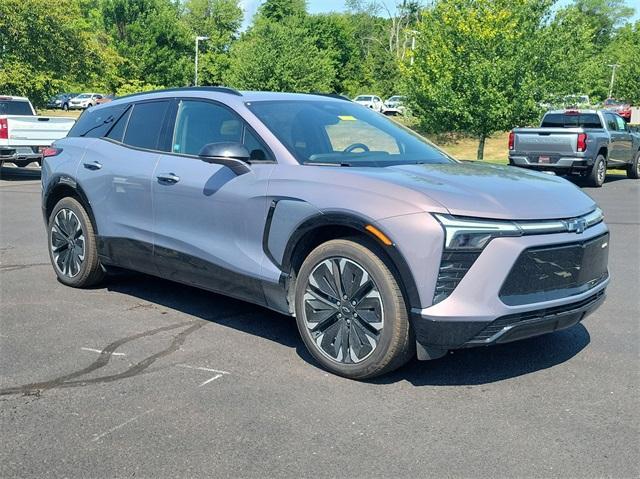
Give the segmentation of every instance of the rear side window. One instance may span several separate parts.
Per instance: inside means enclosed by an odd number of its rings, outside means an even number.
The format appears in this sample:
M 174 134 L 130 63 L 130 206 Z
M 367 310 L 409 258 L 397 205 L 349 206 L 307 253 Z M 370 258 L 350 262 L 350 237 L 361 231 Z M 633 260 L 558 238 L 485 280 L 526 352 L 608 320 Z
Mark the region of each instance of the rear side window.
M 122 142 L 123 140 L 124 134 L 128 121 L 132 108 L 130 108 L 119 117 L 116 121 L 109 132 L 106 136 L 108 138 L 118 142 Z
M 593 113 L 572 114 L 560 113 L 551 113 L 544 116 L 541 127 L 572 128 L 582 127 L 583 128 L 602 128 L 601 122 L 597 114 Z
M 122 114 L 129 105 L 121 105 L 111 106 L 104 108 L 85 110 L 69 132 L 67 137 L 77 137 L 100 138 L 105 136 L 114 123 Z
M 0 101 L 0 115 L 17 115 L 34 116 L 33 112 L 28 102 L 24 101 Z
M 154 101 L 135 104 L 129 118 L 124 137 L 124 143 L 130 146 L 141 148 L 154 150 L 158 149 L 158 144 L 169 101 Z

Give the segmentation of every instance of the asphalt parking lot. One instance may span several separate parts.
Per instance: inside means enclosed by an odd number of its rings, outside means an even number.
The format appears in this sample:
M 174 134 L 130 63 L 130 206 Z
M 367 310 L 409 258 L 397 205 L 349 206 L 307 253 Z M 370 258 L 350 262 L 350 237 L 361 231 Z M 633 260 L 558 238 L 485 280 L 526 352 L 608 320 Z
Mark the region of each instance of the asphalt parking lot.
M 5 167 L 0 182 L 0 409 L 1 424 L 0 471 L 2 477 L 418 477 L 639 477 L 640 427 L 639 415 L 640 265 L 640 182 L 612 176 L 602 189 L 585 189 L 603 207 L 611 232 L 610 268 L 612 279 L 606 303 L 583 323 L 569 330 L 509 345 L 455 352 L 433 362 L 413 362 L 393 374 L 363 384 L 327 374 L 314 363 L 299 339 L 294 320 L 255 306 L 147 276 L 133 274 L 109 279 L 105 286 L 90 290 L 74 290 L 58 283 L 49 262 L 41 214 L 39 172 Z

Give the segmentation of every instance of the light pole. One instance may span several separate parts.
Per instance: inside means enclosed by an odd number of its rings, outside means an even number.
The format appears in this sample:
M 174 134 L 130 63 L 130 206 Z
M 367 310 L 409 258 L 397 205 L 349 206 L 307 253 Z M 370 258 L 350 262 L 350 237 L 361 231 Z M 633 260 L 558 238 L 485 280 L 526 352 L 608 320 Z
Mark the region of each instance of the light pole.
M 195 39 L 195 71 L 194 86 L 198 86 L 198 61 L 199 45 L 199 41 L 204 41 L 209 39 L 209 37 L 207 36 L 196 36 Z
M 414 65 L 414 55 L 416 43 L 416 35 L 420 35 L 420 32 L 416 30 L 409 30 L 408 33 L 412 34 L 411 41 L 411 50 L 410 65 Z
M 609 94 L 608 98 L 612 98 L 613 89 L 614 85 L 615 78 L 615 74 L 616 68 L 620 65 L 616 64 L 607 65 L 612 68 L 612 74 L 610 83 Z

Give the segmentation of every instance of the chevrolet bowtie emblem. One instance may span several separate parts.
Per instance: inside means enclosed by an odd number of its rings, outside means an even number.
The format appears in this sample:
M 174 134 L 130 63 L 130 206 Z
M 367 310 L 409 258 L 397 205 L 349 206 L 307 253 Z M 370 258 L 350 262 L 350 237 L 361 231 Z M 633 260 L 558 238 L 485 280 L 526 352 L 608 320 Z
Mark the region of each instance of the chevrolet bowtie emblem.
M 577 234 L 583 233 L 586 228 L 586 219 L 581 218 L 570 220 L 565 222 L 568 232 L 574 232 Z

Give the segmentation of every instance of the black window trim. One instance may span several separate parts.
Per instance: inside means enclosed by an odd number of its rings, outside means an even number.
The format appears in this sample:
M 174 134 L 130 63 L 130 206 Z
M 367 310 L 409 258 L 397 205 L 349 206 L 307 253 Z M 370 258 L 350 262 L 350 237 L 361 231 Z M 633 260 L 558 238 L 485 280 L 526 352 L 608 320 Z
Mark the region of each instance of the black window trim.
M 167 150 L 151 149 L 133 146 L 104 136 L 96 139 L 107 141 L 123 147 L 135 150 L 187 158 L 190 159 L 199 159 L 198 155 L 191 155 L 171 152 L 179 102 L 183 100 L 200 101 L 212 103 L 222 107 L 226 109 L 239 118 L 244 126 L 242 136 L 242 141 L 244 145 L 244 139 L 247 129 L 251 132 L 271 158 L 267 160 L 249 161 L 248 164 L 278 164 L 277 159 L 272 150 L 264 140 L 246 120 L 242 115 L 227 105 L 219 101 L 208 98 L 198 97 L 163 97 L 137 101 L 131 101 L 120 116 L 112 122 L 114 123 L 105 135 L 109 134 L 119 119 L 125 114 L 133 109 L 138 104 L 162 101 L 170 101 L 162 123 L 158 147 L 166 145 Z M 123 136 L 123 141 L 126 133 L 131 115 L 129 115 Z

